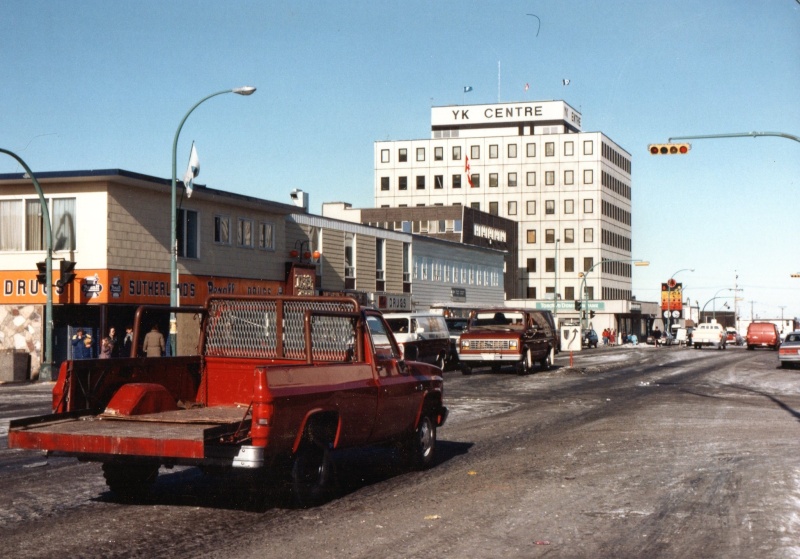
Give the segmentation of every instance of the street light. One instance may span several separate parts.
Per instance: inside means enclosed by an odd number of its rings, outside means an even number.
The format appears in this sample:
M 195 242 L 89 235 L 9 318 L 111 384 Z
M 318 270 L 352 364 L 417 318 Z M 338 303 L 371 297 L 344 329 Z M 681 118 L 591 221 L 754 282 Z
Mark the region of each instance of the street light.
M 257 88 L 250 86 L 245 86 L 232 89 L 228 89 L 214 93 L 205 97 L 192 106 L 180 122 L 175 134 L 172 151 L 171 199 L 171 234 L 170 249 L 172 253 L 170 260 L 170 306 L 174 308 L 179 305 L 179 289 L 177 275 L 177 197 L 176 193 L 177 157 L 177 146 L 180 133 L 185 122 L 192 112 L 202 103 L 213 97 L 228 93 L 235 93 L 239 95 L 248 96 L 255 92 Z M 177 331 L 176 318 L 174 312 L 170 315 L 170 340 L 173 356 L 176 349 L 175 343 Z
M 681 269 L 673 273 L 667 283 L 668 288 L 667 309 L 667 331 L 671 332 L 671 290 L 673 283 L 675 285 L 674 278 L 677 274 L 681 272 L 686 271 L 694 272 L 694 269 Z M 682 299 L 682 292 L 681 297 Z
M 585 286 L 588 274 L 597 266 L 606 263 L 615 263 L 619 262 L 626 263 L 632 263 L 636 266 L 649 266 L 649 261 L 645 261 L 637 259 L 625 259 L 621 260 L 602 260 L 592 265 L 589 269 L 582 273 L 583 278 L 581 284 L 581 320 L 581 325 L 582 329 L 588 329 L 588 319 L 585 313 L 588 309 L 588 299 Z
M 44 223 L 46 247 L 46 283 L 42 285 L 46 290 L 45 333 L 45 355 L 44 362 L 40 364 L 39 381 L 52 381 L 53 347 L 53 314 L 52 291 L 52 234 L 48 207 L 42 189 L 35 175 L 24 161 L 13 152 L 0 148 L 0 152 L 13 157 L 25 169 L 27 176 L 31 178 L 39 198 Z

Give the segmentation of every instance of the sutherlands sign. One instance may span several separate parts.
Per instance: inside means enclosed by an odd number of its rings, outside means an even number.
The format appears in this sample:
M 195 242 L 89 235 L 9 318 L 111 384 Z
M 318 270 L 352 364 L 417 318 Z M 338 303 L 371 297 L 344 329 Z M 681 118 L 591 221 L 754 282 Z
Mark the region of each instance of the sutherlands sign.
M 53 302 L 59 304 L 170 304 L 169 274 L 145 272 L 105 270 L 78 270 L 76 280 L 63 288 L 54 288 Z M 190 276 L 182 275 L 179 280 L 180 305 L 201 305 L 209 295 L 275 295 L 284 293 L 284 282 L 210 276 Z M 47 288 L 36 282 L 36 271 L 6 271 L 0 273 L 0 304 L 45 304 Z
M 487 124 L 509 125 L 513 123 L 544 121 L 562 121 L 577 130 L 581 130 L 581 114 L 563 101 L 507 103 L 485 105 L 475 105 L 432 107 L 431 111 L 431 122 L 433 127 Z

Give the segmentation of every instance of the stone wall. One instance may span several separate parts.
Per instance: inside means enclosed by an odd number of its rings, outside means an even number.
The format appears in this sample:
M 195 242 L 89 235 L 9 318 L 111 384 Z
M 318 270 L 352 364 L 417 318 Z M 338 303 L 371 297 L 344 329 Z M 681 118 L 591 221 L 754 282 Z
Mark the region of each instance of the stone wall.
M 43 319 L 44 309 L 43 305 L 0 305 L 0 349 L 22 350 L 28 352 L 31 357 L 31 374 L 34 379 L 38 378 L 38 373 L 43 357 Z

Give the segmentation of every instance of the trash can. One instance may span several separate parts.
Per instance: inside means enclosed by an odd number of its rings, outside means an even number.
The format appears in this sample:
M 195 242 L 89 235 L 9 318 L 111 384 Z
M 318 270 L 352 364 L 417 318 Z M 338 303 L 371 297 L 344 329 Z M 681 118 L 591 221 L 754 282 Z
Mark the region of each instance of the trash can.
M 0 382 L 25 381 L 30 380 L 30 370 L 31 356 L 26 350 L 4 349 L 0 351 Z

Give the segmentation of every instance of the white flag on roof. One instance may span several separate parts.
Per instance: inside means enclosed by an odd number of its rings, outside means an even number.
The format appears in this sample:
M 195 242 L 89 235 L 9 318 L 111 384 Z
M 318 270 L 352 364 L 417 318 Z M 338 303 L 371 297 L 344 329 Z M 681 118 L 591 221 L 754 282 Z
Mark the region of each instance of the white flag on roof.
M 199 175 L 200 165 L 199 160 L 195 146 L 193 141 L 188 167 L 185 174 L 183 180 L 186 189 L 187 195 L 190 199 L 193 189 L 193 180 Z

